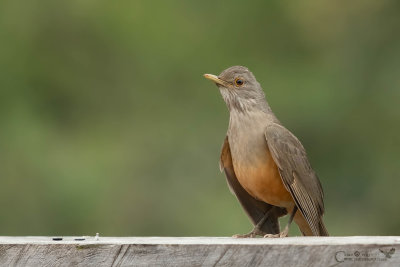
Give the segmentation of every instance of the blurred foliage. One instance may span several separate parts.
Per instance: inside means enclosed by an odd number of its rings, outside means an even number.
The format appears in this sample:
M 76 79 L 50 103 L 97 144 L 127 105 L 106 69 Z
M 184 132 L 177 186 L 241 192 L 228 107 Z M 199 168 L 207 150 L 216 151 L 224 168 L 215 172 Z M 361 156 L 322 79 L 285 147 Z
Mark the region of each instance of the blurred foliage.
M 228 125 L 228 113 L 216 87 L 202 77 L 203 72 L 218 74 L 230 65 L 244 65 L 250 68 L 263 86 L 273 110 L 286 127 L 296 134 L 306 147 L 313 166 L 319 175 L 325 190 L 327 227 L 332 235 L 400 235 L 400 217 L 396 211 L 400 203 L 399 155 L 400 141 L 400 2 L 387 0 L 325 1 L 165 1 L 0 1 L 0 10 L 0 235 L 94 235 L 97 231 L 102 235 L 176 235 L 228 235 L 247 232 L 252 227 L 236 200 L 228 191 L 224 176 L 218 169 L 219 151 Z M 291 234 L 298 234 L 296 227 L 292 227 Z

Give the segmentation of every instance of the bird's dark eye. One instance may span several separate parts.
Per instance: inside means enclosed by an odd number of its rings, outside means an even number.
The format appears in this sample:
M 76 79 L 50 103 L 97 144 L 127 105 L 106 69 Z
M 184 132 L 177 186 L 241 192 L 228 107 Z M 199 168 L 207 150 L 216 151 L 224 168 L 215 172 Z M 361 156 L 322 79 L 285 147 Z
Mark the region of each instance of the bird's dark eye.
M 241 78 L 236 78 L 235 80 L 235 84 L 238 86 L 242 86 L 244 84 L 244 80 Z

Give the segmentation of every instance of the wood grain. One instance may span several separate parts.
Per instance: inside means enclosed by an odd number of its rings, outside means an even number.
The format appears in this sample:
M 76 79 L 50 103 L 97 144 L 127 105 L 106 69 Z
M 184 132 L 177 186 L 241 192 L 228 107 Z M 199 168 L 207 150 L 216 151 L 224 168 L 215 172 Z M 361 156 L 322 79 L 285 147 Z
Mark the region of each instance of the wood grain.
M 292 237 L 280 239 L 239 239 L 220 237 L 101 237 L 97 240 L 93 237 L 88 237 L 83 241 L 75 241 L 73 237 L 63 237 L 63 241 L 53 241 L 51 237 L 0 237 L 0 266 L 161 266 L 400 266 L 400 237 L 394 236 L 380 237 L 369 236 L 367 237 Z

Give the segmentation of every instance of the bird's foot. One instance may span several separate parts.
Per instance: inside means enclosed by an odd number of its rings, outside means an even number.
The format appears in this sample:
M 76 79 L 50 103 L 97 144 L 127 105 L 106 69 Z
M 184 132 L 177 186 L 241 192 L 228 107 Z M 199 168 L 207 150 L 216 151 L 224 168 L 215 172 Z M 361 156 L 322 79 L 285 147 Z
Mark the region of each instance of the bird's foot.
M 246 234 L 236 234 L 231 237 L 236 238 L 254 238 L 258 236 L 263 236 L 264 234 L 264 232 L 263 232 L 256 227 L 254 227 L 252 231 Z
M 279 238 L 288 237 L 288 234 L 283 232 L 282 232 L 278 234 L 268 234 L 264 235 L 264 238 Z
M 280 234 L 267 234 L 263 236 L 265 237 L 263 238 L 280 238 Z
M 235 238 L 253 238 L 257 236 L 258 235 L 253 234 L 255 233 L 249 232 L 251 233 L 243 234 L 236 234 L 231 237 Z
M 268 234 L 264 235 L 264 238 L 279 238 L 288 237 L 289 229 L 290 228 L 286 227 L 285 228 L 283 231 L 278 234 Z

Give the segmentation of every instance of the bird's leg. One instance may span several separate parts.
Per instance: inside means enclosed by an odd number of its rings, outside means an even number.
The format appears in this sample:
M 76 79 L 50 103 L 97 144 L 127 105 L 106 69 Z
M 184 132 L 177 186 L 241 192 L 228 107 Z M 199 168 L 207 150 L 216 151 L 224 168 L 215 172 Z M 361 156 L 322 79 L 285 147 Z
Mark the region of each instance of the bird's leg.
M 253 238 L 257 236 L 262 236 L 265 234 L 264 232 L 260 230 L 261 226 L 264 224 L 270 213 L 272 209 L 271 209 L 264 214 L 264 215 L 254 227 L 251 232 L 250 232 L 246 234 L 238 234 L 232 236 L 235 238 Z
M 273 238 L 288 237 L 289 229 L 290 225 L 292 222 L 296 212 L 297 212 L 297 206 L 295 205 L 293 209 L 288 222 L 284 230 L 278 234 L 268 234 L 264 235 L 264 238 Z

